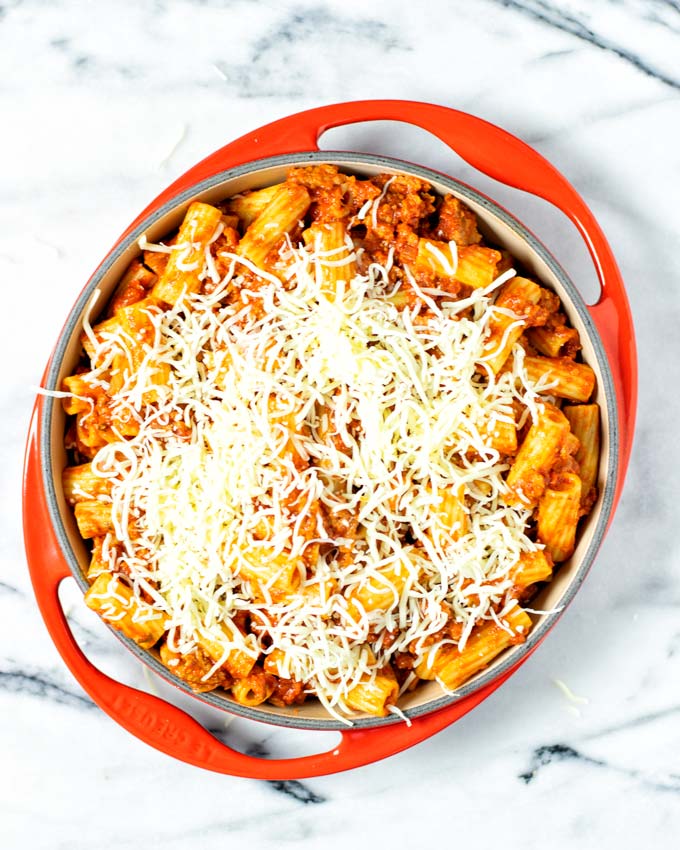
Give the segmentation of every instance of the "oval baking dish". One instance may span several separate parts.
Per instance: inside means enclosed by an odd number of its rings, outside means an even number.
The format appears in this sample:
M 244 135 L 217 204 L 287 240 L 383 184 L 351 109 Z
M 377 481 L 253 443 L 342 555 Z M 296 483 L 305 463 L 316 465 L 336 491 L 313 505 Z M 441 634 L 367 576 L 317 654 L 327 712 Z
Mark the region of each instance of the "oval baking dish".
M 486 242 L 506 248 L 533 277 L 559 295 L 570 323 L 580 333 L 584 359 L 597 373 L 597 401 L 602 412 L 602 440 L 597 502 L 582 527 L 575 552 L 531 604 L 536 608 L 561 611 L 573 598 L 593 560 L 609 524 L 622 485 L 631 445 L 636 386 L 634 342 L 631 318 L 621 279 L 609 248 L 595 220 L 574 190 L 545 160 L 514 137 L 474 117 L 428 104 L 386 101 L 343 104 L 309 111 L 265 127 L 217 152 L 183 176 L 136 219 L 95 272 L 73 308 L 58 339 L 42 386 L 56 391 L 78 363 L 83 316 L 95 289 L 102 290 L 100 304 L 106 304 L 127 265 L 139 252 L 137 241 L 142 234 L 155 243 L 177 228 L 191 200 L 216 203 L 243 191 L 262 188 L 284 180 L 288 168 L 324 162 L 361 177 L 400 172 L 426 180 L 440 195 L 453 194 L 474 210 Z M 101 707 L 137 736 L 181 759 L 227 773 L 272 778 L 317 775 L 363 764 L 410 746 L 470 710 L 511 674 L 535 648 L 558 618 L 556 614 L 539 616 L 526 642 L 503 652 L 489 667 L 449 695 L 433 682 L 422 685 L 399 703 L 413 724 L 409 727 L 396 717 L 358 717 L 336 752 L 273 764 L 235 753 L 214 739 L 185 714 L 158 699 L 111 681 L 88 663 L 75 644 L 58 603 L 56 589 L 63 576 L 72 575 L 84 592 L 89 587 L 83 573 L 89 558 L 61 489 L 61 472 L 66 463 L 63 442 L 65 418 L 61 405 L 51 397 L 38 398 L 28 447 L 24 499 L 24 523 L 29 564 L 42 613 L 61 654 L 84 688 Z M 372 119 L 395 119 L 418 124 L 443 139 L 470 163 L 495 178 L 548 199 L 570 216 L 586 240 L 603 287 L 598 306 L 587 308 L 574 285 L 539 240 L 503 208 L 461 182 L 413 164 L 367 154 L 314 151 L 319 134 L 331 126 Z M 236 703 L 224 692 L 195 693 L 161 663 L 155 650 L 142 650 L 133 641 L 115 632 L 128 649 L 157 673 L 195 697 L 221 709 L 271 724 L 318 730 L 346 729 L 313 700 L 293 709 L 264 704 L 253 708 Z

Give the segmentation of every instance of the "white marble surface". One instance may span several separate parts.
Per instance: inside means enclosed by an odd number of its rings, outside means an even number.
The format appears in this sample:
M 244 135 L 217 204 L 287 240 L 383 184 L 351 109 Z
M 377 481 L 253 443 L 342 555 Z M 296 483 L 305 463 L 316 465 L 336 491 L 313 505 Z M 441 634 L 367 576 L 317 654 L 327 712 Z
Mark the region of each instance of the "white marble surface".
M 8 0 L 0 5 L 0 275 L 3 304 L 0 354 L 3 363 L 0 519 L 0 848 L 40 850 L 216 849 L 228 846 L 333 848 L 437 846 L 594 848 L 677 847 L 680 841 L 680 567 L 678 489 L 669 473 L 678 468 L 680 268 L 678 194 L 680 171 L 680 6 L 677 0 L 468 0 L 416 2 L 285 2 L 169 0 L 80 3 L 69 0 Z M 636 317 L 642 379 L 635 454 L 621 506 L 598 560 L 575 603 L 537 652 L 513 679 L 471 715 L 413 750 L 351 773 L 295 783 L 271 784 L 208 774 L 156 753 L 117 728 L 78 688 L 50 642 L 32 596 L 20 535 L 21 457 L 33 393 L 62 319 L 92 270 L 133 215 L 173 178 L 227 140 L 285 114 L 322 103 L 368 97 L 399 97 L 428 100 L 469 110 L 506 127 L 537 147 L 571 178 L 598 215 L 620 261 Z M 490 192 L 535 227 L 586 290 L 593 282 L 577 238 L 564 220 L 541 203 L 484 181 L 425 133 L 378 123 L 330 133 L 323 145 L 382 151 L 451 171 Z M 141 687 L 156 687 L 69 590 L 67 604 L 85 650 L 104 668 Z M 282 733 L 239 721 L 229 726 L 229 741 L 282 755 L 324 748 L 327 738 L 309 733 Z M 571 703 L 553 682 L 560 679 L 589 702 Z

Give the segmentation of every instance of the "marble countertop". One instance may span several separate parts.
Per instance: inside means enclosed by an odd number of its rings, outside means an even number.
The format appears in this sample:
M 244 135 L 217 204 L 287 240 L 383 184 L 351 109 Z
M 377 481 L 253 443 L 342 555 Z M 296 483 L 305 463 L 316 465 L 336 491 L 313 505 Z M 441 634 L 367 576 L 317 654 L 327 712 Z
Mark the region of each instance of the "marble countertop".
M 680 176 L 680 4 L 675 0 L 431 0 L 425 5 L 403 2 L 157 0 L 153 3 L 8 0 L 0 6 L 0 154 L 0 271 L 3 299 L 0 518 L 0 847 L 39 850 L 218 849 L 234 841 L 250 848 L 456 845 L 570 848 L 677 848 L 680 837 L 680 547 L 677 477 L 680 358 L 680 224 L 677 197 Z M 95 266 L 133 215 L 186 168 L 230 139 L 286 114 L 323 103 L 371 97 L 420 99 L 457 107 L 502 125 L 536 147 L 570 178 L 597 214 L 620 262 L 635 314 L 642 380 L 635 450 L 624 497 L 595 566 L 570 610 L 520 672 L 473 713 L 415 749 L 350 773 L 298 782 L 258 782 L 202 772 L 153 751 L 113 724 L 78 687 L 48 638 L 29 584 L 20 531 L 21 458 L 33 395 L 62 319 Z M 480 177 L 438 141 L 412 128 L 380 123 L 331 131 L 322 146 L 384 152 L 458 175 L 499 199 L 541 235 L 587 293 L 594 276 L 571 225 L 545 204 Z M 63 600 L 83 649 L 103 669 L 145 690 L 161 688 L 83 606 L 75 587 L 66 587 Z M 202 712 L 201 719 L 241 748 L 282 756 L 327 748 L 327 734 L 283 732 Z

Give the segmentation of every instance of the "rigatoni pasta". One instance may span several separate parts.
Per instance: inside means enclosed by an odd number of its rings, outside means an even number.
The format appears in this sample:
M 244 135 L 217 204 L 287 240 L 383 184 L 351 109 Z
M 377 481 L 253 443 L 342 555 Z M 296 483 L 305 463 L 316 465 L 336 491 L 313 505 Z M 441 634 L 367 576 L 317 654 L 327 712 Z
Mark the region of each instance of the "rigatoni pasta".
M 512 349 L 526 330 L 528 318 L 533 308 L 539 303 L 541 296 L 541 288 L 535 282 L 516 276 L 505 285 L 496 298 L 486 347 L 488 351 L 483 361 L 494 373 L 498 373 L 507 360 Z
M 329 222 L 312 224 L 303 234 L 306 245 L 311 247 L 317 257 L 315 273 L 321 277 L 321 290 L 329 299 L 333 300 L 337 294 L 341 284 L 348 286 L 356 274 L 356 264 L 353 258 L 353 246 L 342 221 Z
M 424 679 L 435 679 L 450 690 L 454 690 L 476 673 L 483 669 L 504 649 L 514 643 L 521 643 L 526 637 L 533 624 L 529 615 L 515 604 L 508 612 L 504 613 L 502 621 L 496 622 L 488 622 L 474 630 L 463 648 L 450 644 L 444 645 L 426 657 L 416 669 L 417 674 Z
M 150 648 L 158 642 L 165 630 L 165 615 L 152 606 L 138 599 L 119 576 L 105 572 L 96 577 L 85 597 L 86 604 L 108 623 L 134 641 L 142 648 Z
M 600 448 L 600 413 L 598 404 L 585 404 L 581 405 L 568 405 L 564 407 L 564 413 L 570 423 L 570 427 L 573 434 L 579 441 L 579 446 L 575 456 L 579 469 L 578 473 L 582 483 L 581 492 L 581 502 L 586 505 L 586 512 L 596 497 L 596 487 Z
M 553 485 L 546 489 L 539 503 L 537 520 L 538 528 L 538 538 L 544 545 L 554 561 L 561 562 L 569 558 L 574 551 L 577 525 L 580 514 L 581 494 L 581 481 L 577 473 L 561 473 Z
M 276 191 L 262 213 L 255 218 L 246 230 L 238 246 L 238 253 L 257 266 L 264 266 L 270 252 L 284 236 L 294 229 L 304 217 L 310 204 L 310 195 L 304 187 L 298 184 L 283 183 Z
M 529 428 L 509 471 L 507 478 L 508 493 L 506 498 L 511 501 L 522 503 L 528 506 L 534 507 L 546 488 L 551 472 L 554 468 L 560 452 L 569 434 L 569 422 L 558 408 L 550 404 L 544 404 Z
M 592 368 L 586 364 L 578 363 L 569 358 L 552 358 L 536 356 L 525 358 L 525 366 L 529 378 L 537 383 L 543 379 L 553 395 L 578 402 L 587 402 L 592 395 L 595 385 L 595 376 Z
M 291 169 L 284 182 L 226 199 L 223 204 L 191 203 L 177 233 L 155 245 L 145 240 L 100 318 L 84 329 L 82 366 L 64 381 L 69 463 L 63 474 L 63 490 L 83 539 L 91 542 L 86 602 L 111 625 L 144 648 L 157 647 L 162 664 L 196 692 L 222 688 L 239 704 L 292 706 L 317 697 L 331 714 L 347 723 L 355 713 L 398 714 L 400 695 L 430 679 L 452 693 L 532 630 L 526 603 L 574 551 L 581 519 L 596 500 L 600 412 L 592 400 L 596 374 L 579 357 L 578 332 L 568 324 L 556 294 L 517 270 L 508 252 L 483 242 L 474 213 L 454 197 L 440 198 L 419 178 L 400 174 L 361 179 L 324 165 Z
M 174 251 L 170 252 L 168 261 L 158 280 L 151 291 L 153 298 L 168 305 L 173 305 L 183 296 L 198 292 L 201 286 L 201 273 L 205 260 L 205 250 L 215 235 L 221 219 L 221 211 L 207 204 L 196 202 L 190 206 L 180 229 Z

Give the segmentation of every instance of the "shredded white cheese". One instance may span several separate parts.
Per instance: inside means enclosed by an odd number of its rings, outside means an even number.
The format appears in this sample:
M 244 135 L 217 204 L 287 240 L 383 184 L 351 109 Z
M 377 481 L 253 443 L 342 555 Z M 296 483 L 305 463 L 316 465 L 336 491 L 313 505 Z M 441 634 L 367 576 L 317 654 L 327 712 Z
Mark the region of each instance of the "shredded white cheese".
M 526 534 L 530 511 L 504 504 L 506 463 L 488 443 L 488 424 L 514 420 L 513 402 L 520 401 L 534 416 L 541 399 L 524 371 L 522 347 L 515 346 L 510 367 L 496 378 L 484 365 L 495 290 L 510 275 L 456 303 L 422 292 L 423 304 L 400 310 L 392 303 L 391 254 L 386 267 L 374 263 L 342 287 L 333 301 L 324 296 L 322 268 L 344 262 L 335 254 L 287 242 L 275 277 L 235 254 L 224 254 L 232 266 L 220 282 L 210 245 L 200 274 L 218 284 L 213 294 L 186 297 L 166 312 L 149 310 L 155 333 L 140 367 L 123 371 L 123 387 L 113 395 L 113 413 L 135 419 L 139 434 L 106 445 L 93 460 L 96 473 L 111 478 L 115 533 L 123 545 L 103 551 L 112 570 L 125 566 L 136 593 L 146 592 L 167 616 L 172 651 L 189 652 L 203 636 L 230 652 L 237 649 L 255 656 L 281 650 L 285 675 L 303 682 L 337 718 L 348 716 L 347 694 L 355 685 L 370 679 L 399 652 L 414 651 L 421 657 L 434 650 L 427 639 L 444 628 L 450 610 L 462 628 L 461 649 L 477 622 L 502 618 L 511 570 L 522 553 L 538 548 Z M 127 348 L 114 331 L 97 339 L 90 329 L 94 375 L 106 383 L 114 351 Z M 437 513 L 443 494 L 463 492 L 466 528 L 447 527 Z M 383 606 L 369 611 L 360 599 L 367 584 L 389 589 Z M 267 640 L 259 634 L 244 635 L 231 624 L 241 611 L 266 628 Z M 290 564 L 301 583 L 295 592 L 282 596 L 279 585 Z M 169 366 L 168 384 L 153 384 L 160 364 Z M 145 250 L 182 251 L 188 246 L 153 245 L 144 240 Z M 240 301 L 224 302 L 226 291 L 241 290 Z M 390 181 L 370 207 L 374 217 Z M 384 630 L 398 635 L 385 647 Z M 358 536 L 350 532 L 351 521 L 358 522 Z

